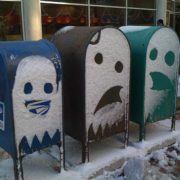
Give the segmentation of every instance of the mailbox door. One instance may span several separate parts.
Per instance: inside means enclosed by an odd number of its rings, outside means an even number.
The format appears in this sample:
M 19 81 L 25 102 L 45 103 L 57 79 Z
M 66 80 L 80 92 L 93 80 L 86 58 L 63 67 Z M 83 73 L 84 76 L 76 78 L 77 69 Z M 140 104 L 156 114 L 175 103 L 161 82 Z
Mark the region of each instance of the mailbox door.
M 92 38 L 91 43 L 88 45 L 86 55 L 85 75 L 86 79 L 86 94 L 86 129 L 88 136 L 88 141 L 94 140 L 98 140 L 112 135 L 117 133 L 124 132 L 126 128 L 125 123 L 126 109 L 129 102 L 129 93 L 130 71 L 130 51 L 129 44 L 122 32 L 117 29 L 113 28 L 103 28 L 102 30 L 97 32 Z

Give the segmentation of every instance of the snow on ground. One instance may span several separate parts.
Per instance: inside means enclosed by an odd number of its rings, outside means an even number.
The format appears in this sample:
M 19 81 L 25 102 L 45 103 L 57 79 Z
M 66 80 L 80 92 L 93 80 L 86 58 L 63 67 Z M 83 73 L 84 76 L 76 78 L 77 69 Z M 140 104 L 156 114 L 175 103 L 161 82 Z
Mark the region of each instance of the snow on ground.
M 180 144 L 176 143 L 170 147 L 155 151 L 150 154 L 146 156 L 133 158 L 124 163 L 123 167 L 112 172 L 104 172 L 104 174 L 94 179 L 95 180 L 142 180 L 140 179 L 147 180 L 156 180 L 160 179 L 165 180 L 179 180 L 180 178 Z
M 172 132 L 170 130 L 171 120 L 164 120 L 147 126 L 146 139 L 144 142 L 138 142 L 138 126 L 131 123 L 130 128 L 130 132 L 129 145 L 125 150 L 122 142 L 122 135 L 118 135 L 102 140 L 102 141 L 90 144 L 90 163 L 81 164 L 81 147 L 80 143 L 76 141 L 69 137 L 66 137 L 66 170 L 62 170 L 60 174 L 58 173 L 59 163 L 57 160 L 59 155 L 59 151 L 57 147 L 53 147 L 45 151 L 37 152 L 31 155 L 29 155 L 23 160 L 24 174 L 26 180 L 65 180 L 85 180 L 95 175 L 104 174 L 103 178 L 107 177 L 113 180 L 113 176 L 120 175 L 123 169 L 119 169 L 123 164 L 124 162 L 128 162 L 128 159 L 136 157 L 144 159 L 146 156 L 154 147 L 162 145 L 164 142 L 169 140 L 169 142 L 176 139 L 180 142 L 180 120 L 176 120 L 176 131 Z M 5 180 L 9 180 L 13 179 L 13 164 L 11 159 L 7 156 L 3 156 L 0 161 L 0 179 Z M 160 161 L 159 165 L 166 165 L 166 159 L 163 160 L 164 156 L 161 154 L 157 154 L 154 152 L 153 156 Z M 168 156 L 174 157 L 172 158 L 177 158 L 177 153 L 174 149 Z M 113 169 L 117 169 L 117 170 L 109 174 L 107 170 Z M 140 168 L 141 167 L 144 162 L 140 164 Z M 173 160 L 171 163 L 174 164 Z M 125 178 L 123 177 L 117 177 L 120 178 Z M 179 147 L 176 147 L 177 150 Z M 162 153 L 164 152 L 162 149 Z

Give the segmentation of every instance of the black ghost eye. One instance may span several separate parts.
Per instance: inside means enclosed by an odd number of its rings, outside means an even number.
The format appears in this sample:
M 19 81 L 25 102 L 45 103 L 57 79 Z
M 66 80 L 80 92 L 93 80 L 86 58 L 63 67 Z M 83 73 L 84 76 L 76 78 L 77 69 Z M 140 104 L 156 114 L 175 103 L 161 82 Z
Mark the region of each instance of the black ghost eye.
M 121 73 L 123 69 L 123 65 L 119 60 L 117 63 L 116 61 L 115 68 L 116 72 Z
M 48 94 L 52 93 L 53 89 L 53 85 L 50 83 L 45 83 L 44 88 L 44 92 Z
M 103 57 L 101 53 L 97 53 L 95 57 L 95 61 L 97 64 L 101 64 L 103 61 Z
M 27 82 L 24 86 L 24 93 L 26 94 L 30 94 L 32 92 L 33 88 L 31 83 L 29 82 Z
M 170 51 L 166 53 L 165 57 L 165 61 L 168 66 L 172 66 L 173 65 L 175 60 L 175 56 L 173 52 L 171 51 Z
M 157 59 L 158 51 L 155 47 L 154 49 L 152 49 L 149 56 L 152 61 L 155 61 Z

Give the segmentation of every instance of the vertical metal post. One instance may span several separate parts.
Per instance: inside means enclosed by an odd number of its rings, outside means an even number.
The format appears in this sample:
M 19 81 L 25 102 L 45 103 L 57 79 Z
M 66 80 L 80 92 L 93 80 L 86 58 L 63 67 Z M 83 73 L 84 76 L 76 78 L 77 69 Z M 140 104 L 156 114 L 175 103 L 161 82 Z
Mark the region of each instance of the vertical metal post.
M 41 15 L 40 0 L 32 0 L 34 1 L 26 0 L 22 0 L 21 3 L 22 16 L 23 32 L 23 39 L 26 40 L 38 40 L 42 38 L 42 30 L 41 19 Z
M 173 29 L 175 29 L 175 27 L 176 21 L 175 23 L 176 19 L 175 17 L 176 15 L 176 2 L 174 0 L 173 5 Z
M 129 137 L 129 101 L 127 104 L 125 101 L 125 149 L 128 145 Z M 129 99 L 128 96 L 127 99 Z
M 126 0 L 126 7 L 125 20 L 125 24 L 127 27 L 128 17 L 128 0 Z
M 91 21 L 90 23 L 91 19 L 91 14 L 90 10 L 91 12 L 90 0 L 88 0 L 88 25 L 90 28 Z
M 156 23 L 158 19 L 163 19 L 165 26 L 166 24 L 166 16 L 167 4 L 167 0 L 156 0 Z

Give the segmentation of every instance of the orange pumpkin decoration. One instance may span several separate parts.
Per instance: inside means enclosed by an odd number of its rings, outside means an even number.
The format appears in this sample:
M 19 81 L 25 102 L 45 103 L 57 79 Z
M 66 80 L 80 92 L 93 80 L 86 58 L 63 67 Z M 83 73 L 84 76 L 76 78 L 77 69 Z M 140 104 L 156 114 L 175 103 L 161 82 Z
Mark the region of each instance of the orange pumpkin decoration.
M 86 24 L 86 17 L 85 16 L 81 16 L 80 19 L 80 24 Z
M 47 25 L 51 23 L 52 23 L 53 20 L 51 16 L 47 15 L 43 16 L 42 17 L 42 23 L 43 25 Z
M 62 17 L 61 16 L 57 16 L 56 18 L 56 22 L 57 24 L 61 24 L 62 22 Z
M 71 23 L 72 21 L 71 17 L 68 15 L 64 16 L 63 19 L 62 24 L 67 25 Z

